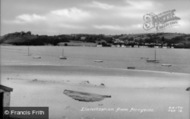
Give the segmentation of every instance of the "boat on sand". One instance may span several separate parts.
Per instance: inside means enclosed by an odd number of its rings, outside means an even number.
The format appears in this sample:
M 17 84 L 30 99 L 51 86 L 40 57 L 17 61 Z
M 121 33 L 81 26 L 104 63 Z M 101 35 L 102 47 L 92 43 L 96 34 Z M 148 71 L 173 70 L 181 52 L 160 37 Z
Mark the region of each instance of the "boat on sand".
M 68 89 L 64 90 L 64 94 L 74 99 L 75 100 L 86 102 L 93 102 L 100 101 L 106 98 L 111 98 L 111 95 L 102 95 L 93 93 L 83 92 L 78 91 L 68 90 L 66 90 Z

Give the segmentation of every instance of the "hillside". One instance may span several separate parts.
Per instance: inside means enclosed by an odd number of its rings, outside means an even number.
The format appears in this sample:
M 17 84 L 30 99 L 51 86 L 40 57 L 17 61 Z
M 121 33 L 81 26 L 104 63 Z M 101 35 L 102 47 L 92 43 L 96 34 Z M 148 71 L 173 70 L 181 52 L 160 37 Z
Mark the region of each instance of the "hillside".
M 76 46 L 76 43 L 80 45 L 80 44 L 89 43 L 105 46 L 109 47 L 110 46 L 114 45 L 119 46 L 132 46 L 130 47 L 139 46 L 143 46 L 152 47 L 156 46 L 163 47 L 186 48 L 190 48 L 190 34 L 172 33 L 160 33 L 154 34 L 156 33 L 140 34 L 125 34 L 117 35 L 89 34 L 65 34 L 53 36 L 41 35 L 34 35 L 30 31 L 26 32 L 20 32 L 10 33 L 0 37 L 0 44 L 3 45 L 7 44 L 12 45 L 63 45 L 71 45 L 75 44 Z M 92 45 L 95 46 L 97 45 Z

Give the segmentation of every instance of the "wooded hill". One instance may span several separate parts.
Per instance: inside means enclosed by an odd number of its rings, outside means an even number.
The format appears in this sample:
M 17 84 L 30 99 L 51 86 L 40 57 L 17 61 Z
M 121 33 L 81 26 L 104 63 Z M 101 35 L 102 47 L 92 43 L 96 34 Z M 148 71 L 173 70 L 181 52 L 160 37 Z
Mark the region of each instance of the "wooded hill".
M 145 46 L 152 47 L 157 46 L 164 47 L 185 48 L 190 48 L 190 34 L 174 33 L 159 33 L 135 34 L 129 34 L 113 35 L 93 34 L 66 34 L 50 36 L 46 35 L 34 35 L 30 31 L 26 32 L 20 32 L 10 33 L 0 37 L 0 44 L 3 45 L 60 45 L 61 43 L 67 45 L 71 42 L 75 42 L 92 43 L 99 45 L 106 46 L 108 47 L 113 45 L 128 46 L 134 47 L 135 46 Z

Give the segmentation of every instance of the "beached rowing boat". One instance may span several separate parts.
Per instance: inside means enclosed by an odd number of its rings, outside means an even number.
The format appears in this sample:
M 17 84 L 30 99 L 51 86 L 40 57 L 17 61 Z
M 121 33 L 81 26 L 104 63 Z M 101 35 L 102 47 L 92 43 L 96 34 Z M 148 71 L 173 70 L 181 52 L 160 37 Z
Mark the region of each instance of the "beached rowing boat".
M 75 100 L 87 102 L 91 102 L 100 101 L 106 98 L 111 98 L 111 95 L 103 95 L 91 93 L 77 91 L 69 90 L 64 90 L 64 94 L 74 99 Z

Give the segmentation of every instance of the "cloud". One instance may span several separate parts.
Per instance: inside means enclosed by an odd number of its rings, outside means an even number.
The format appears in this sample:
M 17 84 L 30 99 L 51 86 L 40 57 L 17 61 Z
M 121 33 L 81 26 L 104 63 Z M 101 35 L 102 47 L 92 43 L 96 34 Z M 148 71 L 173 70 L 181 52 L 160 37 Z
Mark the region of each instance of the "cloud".
M 190 25 L 190 22 L 187 20 L 180 20 L 177 22 L 178 23 L 173 25 L 172 24 L 173 28 L 178 29 L 182 28 L 180 27 L 187 29 L 189 29 Z
M 156 7 L 153 1 L 143 0 L 145 1 L 138 0 L 134 1 L 136 0 L 126 0 L 126 2 L 130 7 L 134 9 L 138 9 L 142 10 L 151 9 L 155 7 Z
M 124 0 L 123 4 L 110 4 L 97 1 L 94 1 L 83 6 L 85 6 L 93 8 L 97 8 L 96 11 L 93 12 L 98 13 L 100 14 L 98 15 L 102 17 L 103 15 L 107 17 L 108 18 L 113 19 L 113 17 L 117 19 L 118 18 L 122 18 L 122 17 L 126 18 L 135 19 L 141 19 L 145 13 L 146 14 L 148 12 L 152 12 L 152 10 L 156 10 L 160 8 L 161 6 L 161 4 L 154 1 L 148 0 Z
M 173 9 L 174 6 L 177 6 L 173 2 L 167 1 L 168 2 L 163 2 L 152 0 L 122 0 L 118 1 L 112 0 L 106 1 L 108 0 L 93 0 L 91 1 L 85 0 L 80 1 L 75 2 L 64 2 L 68 4 L 62 5 L 64 6 L 59 5 L 55 7 L 45 6 L 44 7 L 46 8 L 39 12 L 31 8 L 29 11 L 25 10 L 21 12 L 14 15 L 9 16 L 15 16 L 15 18 L 11 20 L 7 20 L 12 17 L 3 18 L 2 20 L 5 26 L 11 26 L 16 29 L 26 28 L 36 30 L 43 29 L 47 30 L 44 32 L 50 31 L 54 31 L 59 33 L 63 32 L 71 33 L 78 32 L 83 33 L 81 32 L 90 33 L 113 33 L 142 32 L 144 31 L 142 27 L 143 23 L 143 16 L 148 13 L 152 12 L 158 14 L 166 10 Z M 184 8 L 180 10 L 176 8 L 176 16 L 180 17 L 182 21 L 180 21 L 179 26 L 174 27 L 179 30 L 184 29 L 187 31 L 187 25 L 189 28 L 189 22 L 186 21 L 190 19 L 189 14 L 189 10 Z M 59 2 L 55 4 L 60 4 Z M 184 2 L 180 4 L 185 4 Z M 182 22 L 185 21 L 185 23 Z
M 138 29 L 143 28 L 143 24 L 135 24 L 131 25 L 131 28 Z
M 57 28 L 61 28 L 74 29 L 85 29 L 85 27 L 81 25 L 74 24 L 62 23 L 58 23 L 60 24 L 56 24 L 48 25 L 51 27 L 56 29 Z
M 162 5 L 159 3 L 155 1 L 145 0 L 125 0 L 125 2 L 124 6 L 120 7 L 117 8 L 118 14 L 119 15 L 122 17 L 126 18 L 135 19 L 142 19 L 142 17 L 146 14 L 150 12 L 154 12 L 159 11 L 159 8 L 160 10 Z
M 93 3 L 86 5 L 90 7 L 98 8 L 102 9 L 107 10 L 114 8 L 114 5 L 111 5 L 109 4 L 96 1 L 91 2 Z
M 80 9 L 73 7 L 75 8 L 61 9 L 55 10 L 48 12 L 50 13 L 40 15 L 38 14 L 22 14 L 17 16 L 13 21 L 9 21 L 9 23 L 21 24 L 25 24 L 30 23 L 30 24 L 35 23 L 33 24 L 43 22 L 43 23 L 52 24 L 57 23 L 55 24 L 68 23 L 72 23 L 84 21 L 89 18 L 90 18 L 91 14 L 87 12 Z
M 3 20 L 3 23 L 9 24 L 20 25 L 26 25 L 24 26 L 32 25 L 34 25 L 30 27 L 34 28 L 34 26 L 39 28 L 39 26 L 42 26 L 51 29 L 85 29 L 85 22 L 91 18 L 91 14 L 88 12 L 78 8 L 74 7 L 73 8 L 69 8 L 53 10 L 45 14 L 23 14 L 16 16 L 14 20 Z
M 24 14 L 17 16 L 15 20 L 12 22 L 16 23 L 20 23 L 18 24 L 23 23 L 30 23 L 35 22 L 42 21 L 46 20 L 46 17 L 45 16 L 41 16 L 36 14 L 28 15 L 30 14 Z
M 48 16 L 52 17 L 50 16 L 61 18 L 61 20 L 75 21 L 79 22 L 77 21 L 85 20 L 85 19 L 90 17 L 90 14 L 87 12 L 80 9 L 73 7 L 75 8 L 63 9 L 62 9 L 51 11 L 50 15 L 49 13 Z
M 126 0 L 122 4 L 118 5 L 105 3 L 97 1 L 93 1 L 89 3 L 86 4 L 87 8 L 79 8 L 75 7 L 67 8 L 62 9 L 52 10 L 45 14 L 23 14 L 19 15 L 14 19 L 12 23 L 21 24 L 41 24 L 46 25 L 53 28 L 58 28 L 77 29 L 83 29 L 86 27 L 93 26 L 93 28 L 98 29 L 120 30 L 121 30 L 125 29 L 129 27 L 134 28 L 130 26 L 133 25 L 137 24 L 137 22 L 141 21 L 144 14 L 144 9 L 148 9 L 147 7 L 151 8 L 154 7 L 154 3 L 151 1 L 138 1 Z M 99 8 L 95 10 L 91 8 Z M 139 27 L 134 27 L 137 28 L 141 28 Z
M 118 25 L 94 25 L 92 26 L 96 29 L 109 30 L 117 30 L 124 31 L 134 29 L 132 30 L 137 29 L 142 29 L 142 24 L 133 24 L 131 25 L 126 25 L 122 26 Z
M 96 29 L 103 29 L 116 30 L 120 30 L 124 29 L 120 26 L 116 25 L 94 25 L 92 26 Z

